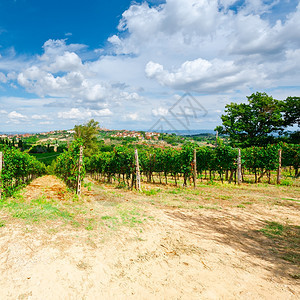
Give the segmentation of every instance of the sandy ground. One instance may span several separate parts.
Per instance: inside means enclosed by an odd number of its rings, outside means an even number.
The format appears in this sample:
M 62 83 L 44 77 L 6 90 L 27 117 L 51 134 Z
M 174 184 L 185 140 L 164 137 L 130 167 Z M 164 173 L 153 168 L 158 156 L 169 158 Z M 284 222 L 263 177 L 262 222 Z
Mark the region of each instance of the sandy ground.
M 288 220 L 292 223 L 299 223 L 299 211 L 293 207 L 279 207 L 271 210 L 255 204 L 249 212 L 240 209 L 204 210 L 192 210 L 176 208 L 158 208 L 149 204 L 142 208 L 154 219 L 135 227 L 121 227 L 117 230 L 103 233 L 100 229 L 91 231 L 65 226 L 59 221 L 42 224 L 27 224 L 20 220 L 9 222 L 5 226 L 0 228 L 0 299 L 190 299 L 300 299 L 300 281 L 292 278 L 289 274 L 299 274 L 299 268 L 273 254 L 270 242 L 258 229 L 263 227 L 262 222 L 266 219 Z M 39 192 L 46 192 L 53 197 L 62 197 L 56 191 L 63 188 L 58 181 L 50 177 L 43 177 L 33 182 L 27 191 L 26 197 L 36 197 Z M 100 211 L 103 204 L 98 200 L 101 195 L 101 190 L 93 199 L 93 189 L 90 193 L 91 201 L 88 206 Z M 0 211 L 0 217 L 5 218 L 4 213 Z

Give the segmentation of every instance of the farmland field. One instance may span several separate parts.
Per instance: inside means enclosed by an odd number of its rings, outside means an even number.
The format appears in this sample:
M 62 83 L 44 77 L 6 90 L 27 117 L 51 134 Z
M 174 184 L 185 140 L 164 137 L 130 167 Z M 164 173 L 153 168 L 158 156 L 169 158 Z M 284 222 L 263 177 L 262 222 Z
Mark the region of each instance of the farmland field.
M 59 179 L 48 175 L 36 179 L 28 186 L 0 205 L 0 275 L 0 299 L 80 299 L 261 299 L 296 299 L 300 292 L 299 280 L 300 276 L 300 223 L 300 190 L 298 181 L 295 186 L 280 186 L 264 184 L 222 184 L 217 182 L 213 184 L 199 183 L 196 189 L 149 183 L 143 183 L 143 192 L 130 191 L 115 184 L 102 184 L 87 177 L 83 189 L 83 196 L 79 198 L 73 195 Z

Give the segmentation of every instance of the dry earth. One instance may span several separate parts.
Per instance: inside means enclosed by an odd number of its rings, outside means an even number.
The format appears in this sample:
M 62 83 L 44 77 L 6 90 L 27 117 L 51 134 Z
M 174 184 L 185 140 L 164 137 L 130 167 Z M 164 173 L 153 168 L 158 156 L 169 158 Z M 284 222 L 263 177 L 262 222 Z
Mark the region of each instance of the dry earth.
M 198 209 L 174 206 L 158 200 L 160 195 L 148 197 L 135 192 L 118 190 L 111 186 L 104 188 L 92 186 L 91 192 L 85 189 L 86 199 L 81 205 L 86 207 L 89 214 L 93 214 L 95 226 L 90 230 L 67 223 L 59 219 L 37 223 L 29 222 L 12 217 L 10 213 L 4 210 L 0 211 L 0 220 L 5 220 L 5 226 L 0 228 L 0 299 L 190 299 L 300 299 L 300 280 L 292 278 L 290 274 L 299 274 L 299 268 L 294 264 L 280 258 L 274 247 L 273 242 L 257 230 L 263 228 L 265 220 L 276 221 L 293 225 L 299 225 L 299 205 L 296 201 L 288 205 L 267 206 L 259 201 L 244 209 L 225 205 L 220 209 Z M 29 201 L 42 195 L 60 201 L 66 201 L 68 194 L 64 185 L 53 176 L 45 176 L 32 182 L 24 193 L 25 201 Z M 140 212 L 135 218 L 129 219 L 135 224 L 118 226 L 106 222 L 115 211 L 116 207 L 130 210 L 134 209 Z

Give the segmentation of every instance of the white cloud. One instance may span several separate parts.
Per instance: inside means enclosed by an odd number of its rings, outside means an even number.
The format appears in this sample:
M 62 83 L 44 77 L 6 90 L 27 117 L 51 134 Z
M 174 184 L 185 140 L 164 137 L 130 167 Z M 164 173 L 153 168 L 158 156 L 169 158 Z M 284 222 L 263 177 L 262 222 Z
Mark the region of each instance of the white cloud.
M 161 107 L 156 108 L 158 109 L 152 109 L 152 114 L 157 117 L 158 116 L 166 116 L 168 113 L 168 109 Z
M 135 112 L 134 113 L 130 113 L 126 115 L 123 116 L 123 118 L 126 122 L 126 120 L 133 121 L 143 121 L 144 119 L 139 113 Z
M 48 116 L 46 115 L 39 115 L 35 114 L 34 116 L 33 114 L 31 118 L 34 120 L 39 120 L 48 119 Z
M 22 114 L 15 111 L 13 111 L 8 114 L 9 123 L 10 122 L 17 124 L 20 124 L 22 122 L 28 121 L 28 117 Z
M 101 110 L 97 110 L 83 109 L 81 110 L 77 108 L 72 108 L 71 110 L 63 112 L 59 112 L 58 114 L 58 118 L 62 119 L 66 119 L 83 120 L 93 117 L 104 117 L 111 116 L 112 114 L 112 112 L 108 109 L 106 108 Z
M 235 12 L 228 8 L 237 1 L 225 0 L 221 1 L 167 0 L 165 4 L 155 7 L 149 7 L 147 3 L 140 4 L 134 4 L 123 14 L 119 26 L 119 30 L 128 30 L 129 36 L 122 38 L 115 36 L 110 40 L 115 46 L 116 53 L 134 53 L 149 59 L 145 69 L 147 77 L 154 79 L 160 84 L 176 89 L 211 93 L 229 91 L 246 87 L 269 87 L 278 83 L 272 80 L 274 65 L 280 70 L 287 63 L 285 52 L 299 46 L 300 40 L 299 26 L 300 14 L 300 5 L 284 20 L 278 20 L 274 25 L 267 19 L 261 16 L 265 13 L 269 13 L 278 0 L 268 4 L 263 1 L 246 1 L 239 11 Z
M 7 111 L 5 110 L 0 110 L 0 114 L 7 114 Z
M 42 97 L 50 96 L 51 97 L 61 97 L 73 99 L 78 99 L 84 101 L 109 101 L 136 100 L 141 97 L 134 91 L 123 91 L 115 83 L 106 81 L 101 78 L 101 74 L 98 69 L 93 67 L 98 62 L 89 62 L 83 63 L 79 55 L 68 50 L 80 51 L 84 45 L 66 45 L 65 40 L 49 40 L 44 45 L 45 53 L 35 62 L 29 67 L 18 74 L 18 82 L 21 86 L 25 87 L 28 92 L 34 93 Z
M 175 89 L 186 90 L 191 90 L 199 92 L 217 92 L 220 88 L 224 91 L 233 89 L 237 86 L 246 85 L 250 80 L 253 82 L 258 79 L 261 84 L 265 76 L 263 72 L 259 73 L 254 69 L 249 66 L 238 66 L 232 61 L 224 61 L 216 59 L 209 61 L 200 58 L 193 61 L 186 61 L 177 69 L 172 72 L 166 71 L 163 66 L 156 63 L 150 62 L 146 65 L 145 71 L 148 77 L 151 78 L 156 79 L 160 84 L 171 87 Z

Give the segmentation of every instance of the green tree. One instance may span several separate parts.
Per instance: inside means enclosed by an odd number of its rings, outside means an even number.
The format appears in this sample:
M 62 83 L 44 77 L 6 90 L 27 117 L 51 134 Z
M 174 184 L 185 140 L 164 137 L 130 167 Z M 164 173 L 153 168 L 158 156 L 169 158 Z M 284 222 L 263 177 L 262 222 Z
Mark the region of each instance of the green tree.
M 84 147 L 84 155 L 88 157 L 89 157 L 96 152 L 97 152 L 98 148 L 97 143 L 97 137 L 99 126 L 98 127 L 99 123 L 93 119 L 90 120 L 90 121 L 85 124 L 81 125 L 75 125 L 74 130 L 75 132 L 74 136 L 75 140 L 77 140 L 81 139 L 83 143 Z
M 274 99 L 266 94 L 257 92 L 248 97 L 248 103 L 231 103 L 226 105 L 225 114 L 221 116 L 223 126 L 218 126 L 216 129 L 222 134 L 229 134 L 231 144 L 235 146 L 242 146 L 244 147 L 256 145 L 265 145 L 274 142 L 275 138 L 274 133 L 282 133 L 284 128 L 287 124 L 284 119 L 282 112 L 286 102 Z
M 300 97 L 288 97 L 284 102 L 282 106 L 283 110 L 284 124 L 286 126 L 291 126 L 295 124 L 298 124 L 296 125 L 300 126 Z

